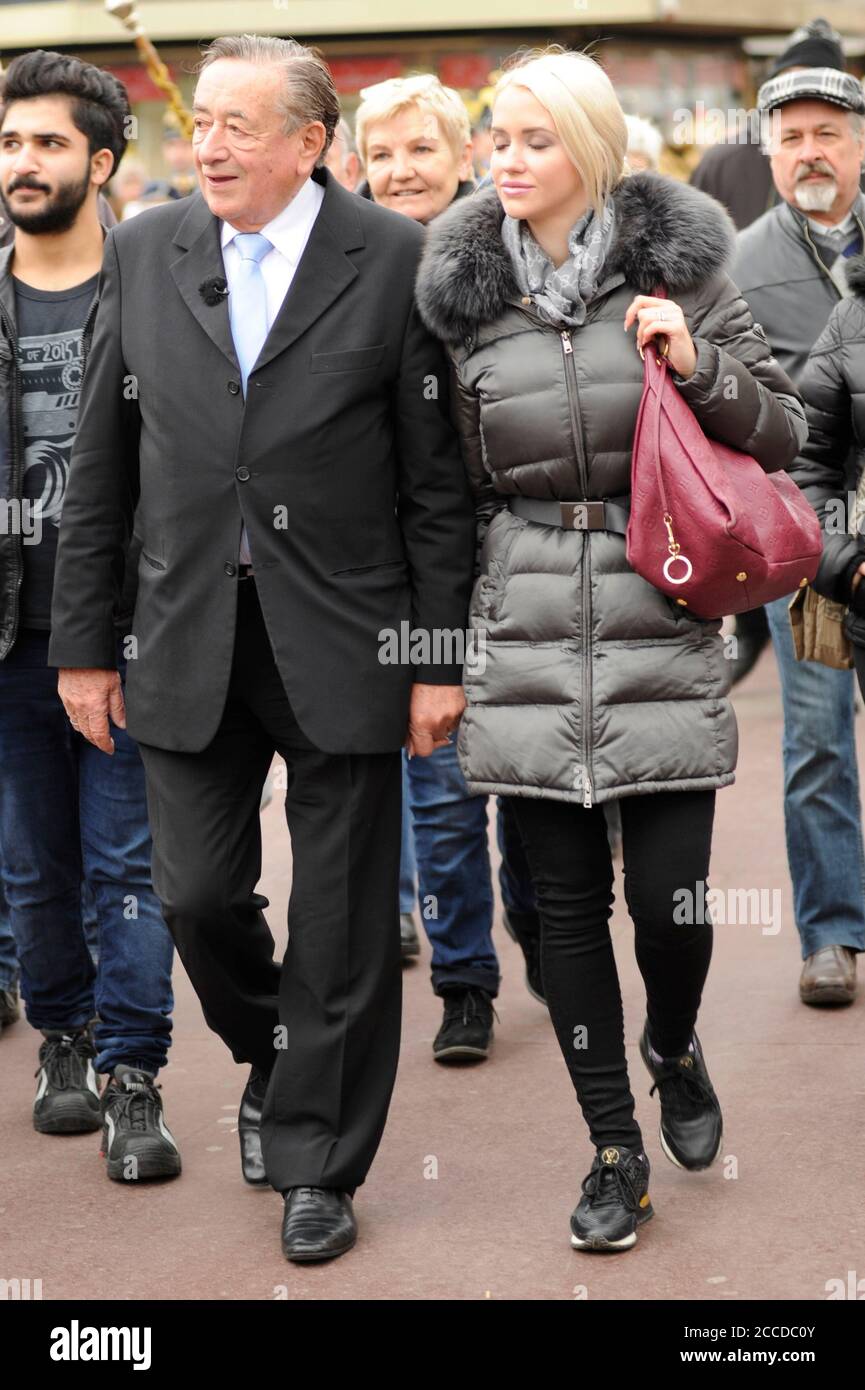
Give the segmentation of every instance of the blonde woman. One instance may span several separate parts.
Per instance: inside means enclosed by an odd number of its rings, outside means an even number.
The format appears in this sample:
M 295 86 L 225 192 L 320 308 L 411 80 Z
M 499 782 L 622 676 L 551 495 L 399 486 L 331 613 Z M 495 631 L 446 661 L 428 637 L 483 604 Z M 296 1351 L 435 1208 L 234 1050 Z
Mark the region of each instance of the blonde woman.
M 423 74 L 393 79 L 363 90 L 356 118 L 356 140 L 368 187 L 360 190 L 376 202 L 426 225 L 457 198 L 473 191 L 473 150 L 468 114 L 457 92 L 442 85 L 434 74 Z
M 609 930 L 614 881 L 602 807 L 620 799 L 626 897 L 648 1003 L 639 1049 L 660 1098 L 662 1151 L 682 1169 L 705 1169 L 721 1151 L 722 1117 L 695 1026 L 712 948 L 712 930 L 700 900 L 709 870 L 715 791 L 735 780 L 736 729 L 719 621 L 700 621 L 632 572 L 625 556 L 631 449 L 644 372 L 638 349 L 664 335 L 678 387 L 709 435 L 754 454 L 767 471 L 789 465 L 806 437 L 802 406 L 725 271 L 733 246 L 734 228 L 718 203 L 695 190 L 653 173 L 624 174 L 628 128 L 605 72 L 585 55 L 554 51 L 525 58 L 504 73 L 494 92 L 492 186 L 445 213 L 430 230 L 418 282 L 418 303 L 426 323 L 450 347 L 463 452 L 476 500 L 481 553 L 470 622 L 484 637 L 486 663 L 468 676 L 458 753 L 469 789 L 512 796 L 540 904 L 542 976 L 553 1022 L 596 1153 L 571 1221 L 572 1245 L 583 1250 L 623 1250 L 635 1244 L 637 1226 L 650 1217 L 649 1166 L 628 1079 L 620 989 Z M 590 501 L 579 513 L 560 504 Z

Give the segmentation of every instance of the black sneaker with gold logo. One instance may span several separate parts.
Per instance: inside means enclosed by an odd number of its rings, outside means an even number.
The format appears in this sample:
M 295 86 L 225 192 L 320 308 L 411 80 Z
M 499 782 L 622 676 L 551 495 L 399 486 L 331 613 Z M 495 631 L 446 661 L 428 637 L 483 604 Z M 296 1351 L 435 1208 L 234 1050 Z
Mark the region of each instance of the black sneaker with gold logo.
M 650 1165 L 647 1156 L 622 1146 L 609 1145 L 599 1149 L 590 1171 L 582 1184 L 583 1196 L 571 1217 L 571 1243 L 574 1248 L 596 1251 L 622 1251 L 636 1244 L 636 1228 L 654 1215 L 648 1192 Z
M 678 1057 L 658 1059 L 657 1053 L 651 1049 L 647 1023 L 644 1027 L 639 1046 L 642 1058 L 654 1081 L 650 1094 L 658 1090 L 661 1108 L 660 1141 L 665 1154 L 677 1166 L 694 1171 L 708 1168 L 719 1154 L 722 1142 L 722 1116 L 719 1103 L 709 1078 L 699 1040 L 694 1032 L 691 1051 Z

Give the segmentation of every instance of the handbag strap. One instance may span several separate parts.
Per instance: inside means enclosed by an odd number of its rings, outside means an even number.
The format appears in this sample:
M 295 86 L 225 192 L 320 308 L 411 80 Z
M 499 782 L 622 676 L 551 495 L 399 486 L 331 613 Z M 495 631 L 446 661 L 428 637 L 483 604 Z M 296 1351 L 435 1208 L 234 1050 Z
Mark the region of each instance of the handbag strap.
M 661 457 L 661 441 L 660 437 L 663 395 L 668 377 L 668 364 L 666 356 L 662 357 L 653 343 L 649 343 L 645 351 L 645 390 L 654 390 L 656 403 L 653 433 L 653 446 L 654 462 L 659 492 L 663 508 L 663 520 L 668 536 L 669 563 L 680 556 L 690 566 L 690 561 L 681 556 L 681 548 L 675 537 L 673 530 L 673 519 L 670 511 L 665 487 Z M 656 389 L 650 386 L 649 381 L 651 370 L 650 361 L 654 361 L 661 373 L 660 378 L 656 378 L 657 384 Z M 668 298 L 664 285 L 657 285 L 654 292 L 654 297 L 664 299 Z

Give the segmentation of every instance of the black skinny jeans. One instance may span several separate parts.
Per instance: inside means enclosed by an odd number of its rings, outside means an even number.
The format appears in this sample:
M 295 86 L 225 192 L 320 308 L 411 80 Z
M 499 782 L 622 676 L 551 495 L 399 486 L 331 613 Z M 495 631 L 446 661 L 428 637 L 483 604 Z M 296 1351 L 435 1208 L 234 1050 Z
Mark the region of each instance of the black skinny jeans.
M 617 1144 L 640 1150 L 642 1141 L 628 1079 L 621 995 L 609 927 L 613 898 L 613 868 L 603 809 L 550 800 L 518 797 L 513 803 L 536 889 L 541 926 L 541 964 L 544 987 L 553 1024 L 595 1146 Z M 654 1050 L 667 1058 L 683 1054 L 691 1039 L 712 952 L 711 921 L 698 922 L 707 884 L 715 800 L 715 791 L 680 791 L 621 798 L 626 903 L 634 923 L 636 959 L 646 988 L 649 1032 Z M 677 889 L 691 892 L 696 911 L 686 913 Z

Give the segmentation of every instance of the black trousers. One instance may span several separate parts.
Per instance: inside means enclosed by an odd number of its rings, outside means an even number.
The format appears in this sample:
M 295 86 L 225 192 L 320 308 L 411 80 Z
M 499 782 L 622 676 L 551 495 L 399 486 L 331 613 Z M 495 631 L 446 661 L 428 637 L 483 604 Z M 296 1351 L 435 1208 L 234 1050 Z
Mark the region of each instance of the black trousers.
M 603 808 L 521 797 L 513 801 L 537 893 L 541 928 L 541 971 L 552 1022 L 595 1146 L 615 1144 L 641 1149 L 642 1142 L 627 1072 L 622 1002 L 609 926 L 613 900 L 613 868 Z M 650 1038 L 654 1049 L 664 1057 L 684 1054 L 690 1041 L 711 956 L 713 931 L 704 907 L 716 793 L 681 791 L 620 799 L 626 900 L 634 924 L 636 958 L 646 989 Z M 686 898 L 673 895 L 684 889 L 691 893 L 695 909 L 689 910 Z
M 237 1062 L 252 1064 L 270 1076 L 262 1121 L 262 1146 L 268 1179 L 278 1191 L 303 1184 L 352 1190 L 363 1183 L 382 1135 L 397 1067 L 401 1016 L 401 974 L 398 905 L 401 805 L 400 751 L 377 755 L 331 755 L 314 747 L 299 728 L 277 671 L 252 578 L 239 581 L 236 643 L 229 691 L 219 730 L 205 751 L 187 755 L 142 745 L 153 840 L 153 882 L 176 946 L 201 1002 L 208 1025 L 223 1039 Z M 288 914 L 289 940 L 282 967 L 273 960 L 274 942 L 263 915 L 252 899 L 261 872 L 260 795 L 275 750 L 287 765 L 286 818 L 292 843 L 293 875 Z

